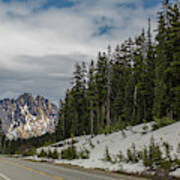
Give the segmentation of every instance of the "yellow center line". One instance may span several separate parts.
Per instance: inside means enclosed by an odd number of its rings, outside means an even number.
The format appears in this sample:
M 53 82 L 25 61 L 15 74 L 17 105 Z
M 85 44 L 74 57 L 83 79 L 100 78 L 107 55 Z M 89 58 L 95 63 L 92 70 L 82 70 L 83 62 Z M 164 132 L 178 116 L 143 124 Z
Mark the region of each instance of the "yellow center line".
M 3 159 L 0 159 L 0 161 L 2 161 L 8 164 L 18 167 L 20 167 L 20 168 L 28 170 L 41 175 L 44 176 L 52 178 L 56 180 L 64 180 L 62 177 L 51 175 L 45 172 L 38 170 L 28 167 L 24 166 L 24 165 L 13 162 L 8 161 Z

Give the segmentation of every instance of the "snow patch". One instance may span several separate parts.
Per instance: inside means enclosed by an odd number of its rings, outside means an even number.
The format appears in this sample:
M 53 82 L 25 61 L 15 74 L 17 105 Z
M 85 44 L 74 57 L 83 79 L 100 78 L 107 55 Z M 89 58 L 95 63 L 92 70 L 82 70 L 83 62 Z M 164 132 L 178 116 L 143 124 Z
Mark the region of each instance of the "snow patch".
M 74 144 L 79 152 L 83 147 L 90 151 L 90 158 L 85 160 L 80 159 L 71 161 L 59 159 L 55 161 L 56 164 L 61 163 L 76 165 L 81 166 L 85 168 L 97 168 L 106 169 L 112 171 L 124 171 L 128 173 L 141 173 L 146 170 L 142 163 L 132 164 L 121 163 L 113 164 L 102 160 L 104 156 L 106 146 L 108 148 L 111 155 L 115 156 L 121 151 L 126 156 L 127 149 L 131 147 L 134 142 L 137 150 L 142 150 L 145 146 L 149 146 L 151 138 L 154 137 L 155 141 L 156 142 L 161 144 L 164 141 L 169 143 L 173 148 L 172 155 L 180 158 L 180 153 L 177 149 L 180 143 L 180 122 L 178 122 L 173 124 L 154 131 L 150 130 L 153 123 L 143 124 L 139 125 L 129 128 L 122 133 L 121 131 L 117 132 L 107 135 L 98 135 L 91 139 L 90 136 L 85 136 L 75 137 L 74 140 L 78 142 Z M 55 148 L 60 153 L 61 151 L 69 146 L 68 142 L 72 139 L 67 139 L 59 142 L 47 147 L 42 147 L 37 150 L 38 154 L 43 148 L 47 153 L 50 149 L 52 152 Z M 175 176 L 180 176 L 180 169 L 179 169 L 171 174 Z M 145 125 L 149 128 L 145 134 L 143 126 L 144 127 Z M 93 143 L 94 149 L 92 146 Z

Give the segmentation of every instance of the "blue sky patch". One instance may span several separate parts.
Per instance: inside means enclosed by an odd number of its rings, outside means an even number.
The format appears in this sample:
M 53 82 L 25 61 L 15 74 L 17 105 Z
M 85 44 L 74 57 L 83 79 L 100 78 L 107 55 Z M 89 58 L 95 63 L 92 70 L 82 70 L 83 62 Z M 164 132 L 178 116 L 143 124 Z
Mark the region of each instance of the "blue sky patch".
M 62 8 L 70 7 L 74 6 L 76 2 L 77 2 L 79 1 L 63 0 L 44 0 L 44 4 L 42 6 L 43 9 L 47 9 L 51 7 Z M 161 0 L 141 0 L 144 7 L 145 8 L 151 8 L 161 3 Z M 134 3 L 117 3 L 116 6 L 119 6 L 123 7 L 121 6 L 128 7 L 134 9 L 136 8 L 136 4 Z M 1 1 L 7 3 L 15 1 L 20 2 L 28 2 L 33 0 L 0 0 Z M 92 2 L 92 0 L 91 0 L 87 0 L 85 1 Z
M 137 5 L 133 3 L 120 3 L 116 4 L 117 7 L 121 7 L 122 9 L 122 7 L 126 8 L 135 9 L 137 8 Z
M 20 2 L 27 2 L 29 0 L 3 0 L 1 1 L 7 3 L 15 1 Z
M 162 1 L 160 0 L 142 0 L 144 8 L 151 8 L 157 6 L 159 3 L 160 5 Z
M 67 0 L 47 0 L 47 1 L 43 6 L 44 9 L 46 9 L 50 7 L 63 8 L 65 8 L 68 7 L 66 8 L 74 6 L 75 3 L 73 1 Z
M 62 8 L 67 7 L 71 7 L 76 3 L 70 0 L 44 0 L 43 4 L 42 5 L 42 9 L 47 9 L 51 7 Z M 3 2 L 8 3 L 16 1 L 17 2 L 29 2 L 33 0 L 2 0 Z
M 112 26 L 105 25 L 100 27 L 99 27 L 97 31 L 97 32 L 94 33 L 93 36 L 99 36 L 106 35 L 110 33 L 111 33 L 111 31 L 115 28 Z

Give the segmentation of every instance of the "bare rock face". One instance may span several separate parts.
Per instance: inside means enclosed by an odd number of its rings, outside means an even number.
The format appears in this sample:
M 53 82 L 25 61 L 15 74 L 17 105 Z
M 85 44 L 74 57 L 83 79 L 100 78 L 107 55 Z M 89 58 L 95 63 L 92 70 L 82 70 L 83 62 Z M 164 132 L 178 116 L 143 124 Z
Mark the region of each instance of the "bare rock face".
M 26 139 L 32 137 L 40 136 L 48 132 L 50 133 L 54 132 L 56 123 L 57 121 L 57 107 L 53 104 L 47 99 L 41 96 L 38 96 L 34 98 L 31 94 L 27 93 L 22 94 L 24 95 L 19 96 L 16 100 L 12 99 L 5 99 L 0 101 L 0 119 L 2 120 L 3 130 L 8 138 L 11 139 L 23 138 Z

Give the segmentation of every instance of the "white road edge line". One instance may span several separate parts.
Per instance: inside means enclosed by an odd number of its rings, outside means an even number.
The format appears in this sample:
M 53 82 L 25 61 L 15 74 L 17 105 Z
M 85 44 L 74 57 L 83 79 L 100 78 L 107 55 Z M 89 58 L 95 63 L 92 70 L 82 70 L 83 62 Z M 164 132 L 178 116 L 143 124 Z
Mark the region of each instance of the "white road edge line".
M 4 179 L 5 180 L 10 180 L 7 176 L 1 173 L 0 172 L 0 177 Z

